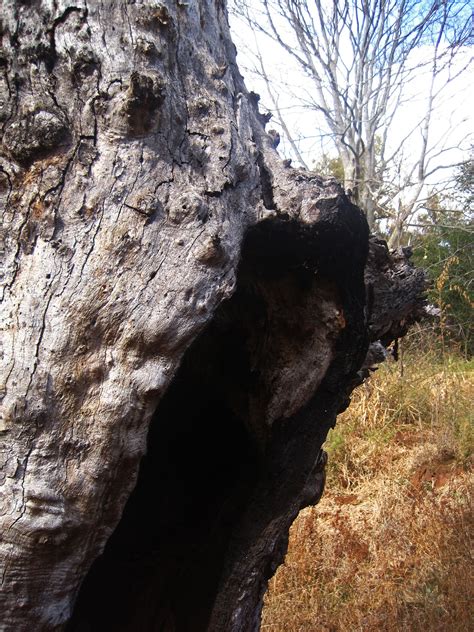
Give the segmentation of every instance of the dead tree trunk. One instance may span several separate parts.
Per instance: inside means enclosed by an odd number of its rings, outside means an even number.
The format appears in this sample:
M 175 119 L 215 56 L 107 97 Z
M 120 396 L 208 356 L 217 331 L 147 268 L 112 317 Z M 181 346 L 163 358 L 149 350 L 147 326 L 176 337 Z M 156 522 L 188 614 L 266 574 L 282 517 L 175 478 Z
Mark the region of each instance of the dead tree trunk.
M 401 301 L 389 318 L 382 308 L 369 329 L 364 272 L 368 248 L 367 221 L 334 182 L 284 166 L 265 131 L 254 95 L 247 92 L 236 65 L 222 1 L 103 2 L 80 0 L 76 2 L 5 2 L 2 9 L 0 194 L 2 198 L 1 393 L 0 629 L 6 632 L 68 630 L 153 630 L 239 632 L 257 630 L 265 585 L 284 555 L 289 527 L 300 508 L 319 499 L 324 481 L 322 442 L 360 376 L 370 337 L 389 341 L 407 324 L 414 305 L 404 302 L 404 287 L 413 287 L 414 304 L 419 304 L 420 276 L 409 273 L 395 289 Z M 389 299 L 400 263 L 372 256 L 370 305 Z M 383 296 L 373 289 L 383 278 Z

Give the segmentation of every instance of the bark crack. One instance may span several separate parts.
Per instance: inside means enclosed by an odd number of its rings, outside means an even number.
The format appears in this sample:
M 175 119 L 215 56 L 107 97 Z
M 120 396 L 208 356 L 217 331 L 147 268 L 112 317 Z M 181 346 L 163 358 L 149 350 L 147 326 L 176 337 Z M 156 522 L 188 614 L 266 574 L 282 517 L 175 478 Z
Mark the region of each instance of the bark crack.
M 264 205 L 267 210 L 278 210 L 277 206 L 274 199 L 273 191 L 272 176 L 268 168 L 267 168 L 263 154 L 260 152 L 257 159 L 257 164 L 260 175 L 262 198 Z
M 26 389 L 25 396 L 25 400 L 27 397 L 30 389 L 39 363 L 39 358 L 41 342 L 42 342 L 46 326 L 46 315 L 49 309 L 53 296 L 52 288 L 55 281 L 58 276 L 60 276 L 60 271 L 58 271 L 49 284 L 47 289 L 50 291 L 47 299 L 45 308 L 42 315 L 42 319 L 39 333 L 35 347 L 35 353 L 34 358 L 33 369 L 31 372 L 29 382 Z

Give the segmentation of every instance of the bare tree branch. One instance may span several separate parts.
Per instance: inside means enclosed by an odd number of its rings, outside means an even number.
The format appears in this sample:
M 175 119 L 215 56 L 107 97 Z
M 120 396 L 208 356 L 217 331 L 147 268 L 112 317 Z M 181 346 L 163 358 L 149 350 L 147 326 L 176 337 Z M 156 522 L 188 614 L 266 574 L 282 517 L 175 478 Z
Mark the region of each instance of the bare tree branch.
M 464 73 L 471 62 L 453 65 L 454 60 L 462 46 L 469 42 L 471 13 L 468 2 L 462 0 L 432 1 L 421 3 L 414 0 L 365 0 L 360 3 L 337 0 L 333 2 L 298 0 L 262 0 L 252 3 L 234 0 L 234 10 L 259 36 L 267 37 L 280 46 L 306 78 L 311 93 L 307 99 L 302 95 L 307 92 L 306 87 L 299 90 L 297 98 L 322 117 L 320 137 L 330 136 L 342 162 L 345 188 L 351 189 L 356 202 L 365 209 L 372 229 L 381 212 L 398 218 L 393 228 L 394 233 L 400 233 L 402 222 L 412 215 L 430 177 L 442 168 L 433 161 L 441 156 L 446 137 L 435 139 L 432 132 L 436 107 L 446 93 L 446 86 Z M 402 105 L 411 99 L 421 78 L 430 83 L 422 101 L 424 109 L 419 122 L 402 129 L 399 141 L 389 132 Z M 271 86 L 272 78 L 264 68 L 266 59 L 261 54 L 259 75 L 264 81 L 280 123 L 283 128 L 283 115 Z M 419 134 L 418 153 L 407 172 L 407 143 L 413 144 Z M 304 162 L 293 138 L 292 147 L 300 162 Z M 404 156 L 403 170 L 397 173 L 395 165 Z M 408 193 L 400 207 L 400 194 L 411 189 Z

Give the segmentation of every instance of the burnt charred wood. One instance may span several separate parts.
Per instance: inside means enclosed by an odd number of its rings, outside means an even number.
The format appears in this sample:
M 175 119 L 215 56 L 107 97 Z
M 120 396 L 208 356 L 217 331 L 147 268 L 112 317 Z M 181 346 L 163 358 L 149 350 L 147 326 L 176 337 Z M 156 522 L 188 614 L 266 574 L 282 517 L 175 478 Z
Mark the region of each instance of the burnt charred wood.
M 421 269 L 415 267 L 411 261 L 412 252 L 410 248 L 400 248 L 394 251 L 390 252 L 385 241 L 371 236 L 369 248 L 369 255 L 365 273 L 365 280 L 368 297 L 367 301 L 368 323 L 371 341 L 380 340 L 386 347 L 395 340 L 404 336 L 411 325 L 425 317 L 426 313 L 426 305 L 425 294 L 428 284 L 425 272 Z

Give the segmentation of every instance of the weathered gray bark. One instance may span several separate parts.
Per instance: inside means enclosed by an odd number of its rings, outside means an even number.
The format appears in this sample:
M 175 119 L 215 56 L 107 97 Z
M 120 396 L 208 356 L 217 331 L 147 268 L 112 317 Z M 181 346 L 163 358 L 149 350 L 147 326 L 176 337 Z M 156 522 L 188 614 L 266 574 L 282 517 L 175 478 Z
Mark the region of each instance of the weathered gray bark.
M 262 125 L 254 95 L 248 94 L 237 69 L 224 6 L 220 1 L 108 3 L 4 2 L 2 11 L 0 180 L 2 201 L 1 484 L 0 549 L 2 589 L 0 601 L 1 630 L 61 630 L 72 615 L 71 630 L 258 630 L 261 601 L 268 579 L 284 555 L 288 529 L 299 509 L 321 496 L 324 478 L 321 444 L 355 384 L 369 344 L 363 275 L 368 245 L 367 222 L 334 182 L 284 167 Z M 398 320 L 396 312 L 385 327 L 385 344 Z M 151 419 L 148 451 L 135 486 Z

